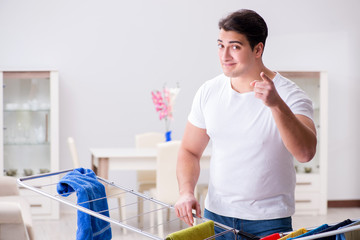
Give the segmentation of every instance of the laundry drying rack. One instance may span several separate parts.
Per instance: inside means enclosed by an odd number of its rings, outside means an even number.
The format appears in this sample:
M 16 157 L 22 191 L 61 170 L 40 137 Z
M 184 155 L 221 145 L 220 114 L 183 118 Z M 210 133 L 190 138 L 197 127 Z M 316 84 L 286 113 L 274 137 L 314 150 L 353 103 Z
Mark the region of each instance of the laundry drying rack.
M 118 226 L 124 229 L 137 233 L 150 239 L 164 240 L 168 234 L 187 228 L 174 213 L 174 207 L 151 197 L 133 190 L 116 184 L 110 181 L 97 176 L 98 181 L 104 184 L 105 188 L 115 188 L 118 190 L 116 194 L 120 195 L 124 194 L 127 198 L 125 205 L 112 207 L 110 201 L 110 197 L 117 197 L 115 196 L 106 196 L 109 203 L 109 217 L 89 209 L 80 206 L 77 202 L 76 194 L 72 194 L 67 197 L 58 194 L 56 190 L 57 185 L 60 179 L 73 169 L 67 170 L 30 176 L 18 178 L 18 184 L 23 187 L 51 199 L 108 222 L 114 226 Z M 215 222 L 216 227 L 223 229 L 223 232 L 205 239 L 204 240 L 214 239 L 225 234 L 233 234 L 235 240 L 240 236 L 245 237 L 245 239 L 251 239 L 252 235 L 224 225 L 219 223 Z M 331 236 L 342 233 L 353 231 L 360 230 L 360 225 L 339 229 L 306 237 L 298 238 L 298 240 L 303 240 L 316 239 Z M 124 211 L 136 207 L 139 201 L 142 201 L 148 205 L 148 209 L 142 213 L 136 213 L 122 220 L 119 210 Z M 194 213 L 195 225 L 199 224 L 208 220 L 204 218 L 197 218 Z M 159 214 L 164 216 L 162 222 L 154 221 Z M 143 220 L 139 221 L 140 216 Z M 289 234 L 285 232 L 283 235 Z M 95 201 L 100 199 L 95 199 Z
M 60 179 L 73 169 L 66 170 L 18 178 L 18 184 L 23 187 L 56 201 L 103 220 L 111 223 L 113 227 L 118 226 L 122 228 L 142 235 L 150 239 L 163 240 L 169 234 L 186 228 L 186 226 L 175 214 L 173 210 L 173 206 L 162 202 L 149 196 L 119 185 L 97 176 L 97 179 L 104 185 L 106 189 L 115 188 L 120 191 L 108 191 L 117 193 L 106 197 L 109 204 L 109 217 L 89 209 L 83 207 L 78 204 L 76 194 L 72 194 L 66 197 L 58 194 L 56 188 Z M 221 224 L 215 223 L 216 226 L 225 230 L 220 235 L 233 232 L 235 240 L 238 231 Z M 126 199 L 126 203 L 120 206 L 111 201 L 119 196 Z M 138 213 L 135 210 L 139 201 L 143 201 L 144 207 L 143 213 Z M 200 224 L 208 219 L 195 217 L 195 224 Z M 127 218 L 122 220 L 119 208 L 127 213 Z M 159 214 L 163 215 L 163 222 L 157 222 Z M 217 235 L 206 239 L 215 239 Z M 138 221 L 140 216 L 143 221 Z M 91 201 L 99 200 L 98 198 Z

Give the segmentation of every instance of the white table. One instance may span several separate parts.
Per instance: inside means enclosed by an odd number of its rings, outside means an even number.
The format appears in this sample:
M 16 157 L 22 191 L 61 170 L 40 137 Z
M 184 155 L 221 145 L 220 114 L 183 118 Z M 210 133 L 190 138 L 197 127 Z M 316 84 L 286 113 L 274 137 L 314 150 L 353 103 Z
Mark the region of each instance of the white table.
M 98 176 L 103 178 L 108 179 L 108 175 L 109 169 L 114 170 L 156 170 L 156 164 L 157 148 L 143 148 L 139 149 L 135 148 L 92 148 L 90 149 L 92 161 L 91 167 Z M 200 162 L 202 169 L 209 168 L 210 164 L 210 156 L 211 150 L 207 148 L 204 152 Z

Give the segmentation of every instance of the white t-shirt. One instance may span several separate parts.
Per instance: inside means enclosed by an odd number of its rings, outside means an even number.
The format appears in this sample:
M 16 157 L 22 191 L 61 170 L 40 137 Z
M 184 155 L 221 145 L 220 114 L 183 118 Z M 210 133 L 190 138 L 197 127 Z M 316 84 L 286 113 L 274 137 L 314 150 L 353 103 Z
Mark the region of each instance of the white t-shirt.
M 205 129 L 212 142 L 212 152 L 210 166 L 209 190 L 205 202 L 205 207 L 209 210 L 220 215 L 242 219 L 255 220 L 273 219 L 291 216 L 295 210 L 294 196 L 295 182 L 295 173 L 292 156 L 284 145 L 270 110 L 262 101 L 254 96 L 254 92 L 239 93 L 232 89 L 230 79 L 223 74 L 204 83 L 196 93 L 188 119 L 194 126 Z M 277 73 L 273 81 L 280 96 L 290 108 L 294 114 L 302 114 L 312 119 L 313 111 L 312 102 L 300 88 L 292 82 Z

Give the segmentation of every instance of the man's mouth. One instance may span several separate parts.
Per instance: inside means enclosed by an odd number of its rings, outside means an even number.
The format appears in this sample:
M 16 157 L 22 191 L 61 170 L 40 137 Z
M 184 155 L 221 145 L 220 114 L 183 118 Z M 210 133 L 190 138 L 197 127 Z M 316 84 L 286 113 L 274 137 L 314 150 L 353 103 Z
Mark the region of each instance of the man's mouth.
M 222 65 L 225 67 L 231 67 L 235 65 L 237 63 L 223 63 Z

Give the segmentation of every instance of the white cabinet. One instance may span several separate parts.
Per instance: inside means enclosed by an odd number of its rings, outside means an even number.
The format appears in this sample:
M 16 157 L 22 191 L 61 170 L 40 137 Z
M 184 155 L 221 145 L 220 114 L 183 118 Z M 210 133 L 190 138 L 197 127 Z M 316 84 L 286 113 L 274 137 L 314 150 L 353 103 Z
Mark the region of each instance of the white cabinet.
M 327 147 L 328 135 L 328 89 L 327 72 L 299 72 L 279 71 L 280 74 L 296 83 L 301 88 L 306 92 L 313 102 L 314 114 L 314 121 L 316 126 L 318 143 L 317 144 L 317 152 L 314 158 L 308 163 L 300 163 L 295 160 L 295 166 L 297 170 L 297 180 L 295 193 L 296 209 L 296 214 L 326 214 L 327 210 L 327 167 L 328 151 Z
M 1 128 L 0 135 L 0 170 L 5 175 L 19 177 L 59 170 L 59 92 L 58 71 L 0 71 L 0 81 L 2 88 L 0 95 L 1 102 L 0 107 L 2 114 L 0 121 Z M 20 194 L 25 196 L 30 203 L 32 212 L 34 218 L 59 218 L 59 204 L 55 201 L 51 200 L 25 189 L 20 189 Z M 39 182 L 39 186 L 44 184 Z

